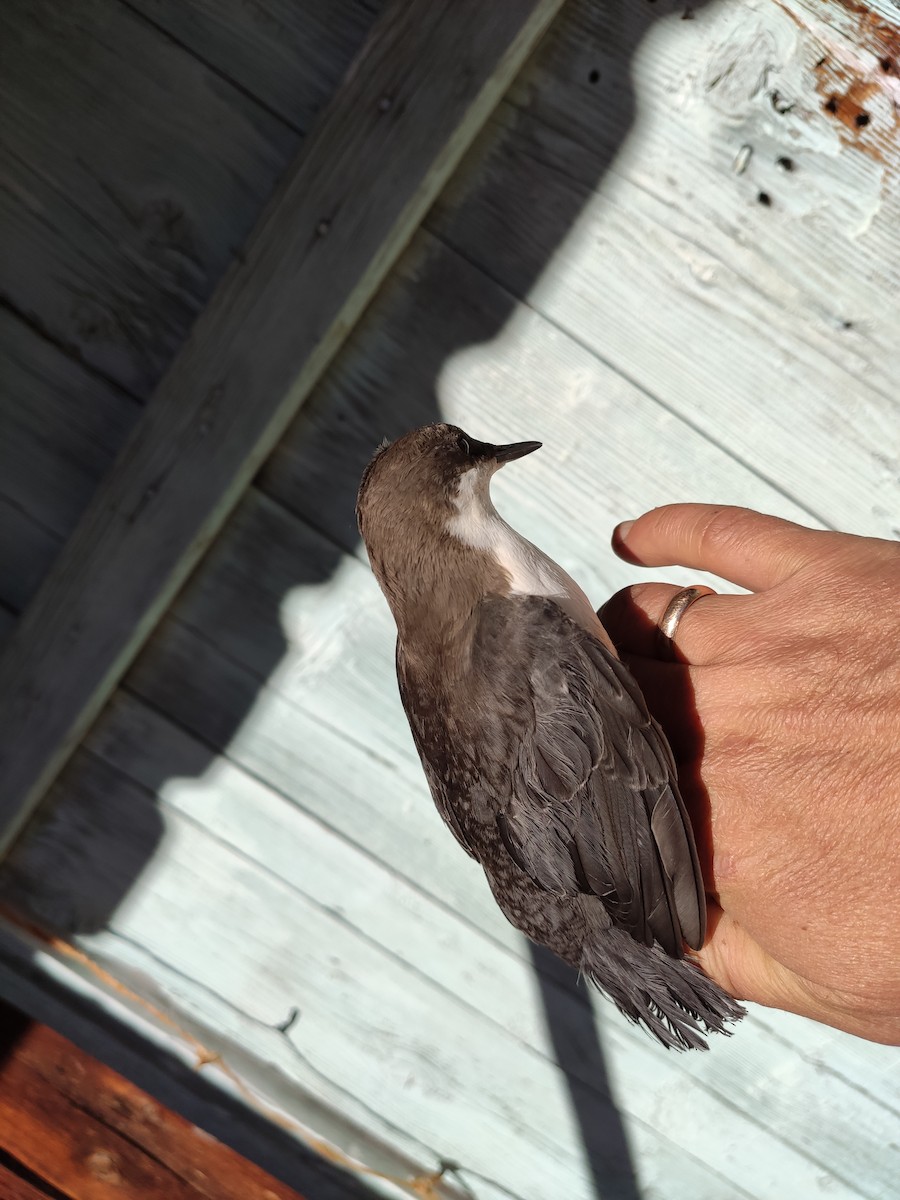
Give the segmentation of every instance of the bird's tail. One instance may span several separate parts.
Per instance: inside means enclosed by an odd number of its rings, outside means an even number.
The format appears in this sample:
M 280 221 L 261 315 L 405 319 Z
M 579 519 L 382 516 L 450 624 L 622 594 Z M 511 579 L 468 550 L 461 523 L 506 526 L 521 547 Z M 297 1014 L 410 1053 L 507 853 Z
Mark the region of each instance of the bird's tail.
M 628 933 L 612 928 L 597 934 L 595 944 L 587 943 L 580 969 L 630 1020 L 643 1025 L 667 1048 L 708 1049 L 704 1034 L 711 1032 L 730 1033 L 725 1024 L 739 1020 L 745 1013 L 745 1009 L 690 961 L 672 959 L 658 945 L 650 949 L 634 940 Z

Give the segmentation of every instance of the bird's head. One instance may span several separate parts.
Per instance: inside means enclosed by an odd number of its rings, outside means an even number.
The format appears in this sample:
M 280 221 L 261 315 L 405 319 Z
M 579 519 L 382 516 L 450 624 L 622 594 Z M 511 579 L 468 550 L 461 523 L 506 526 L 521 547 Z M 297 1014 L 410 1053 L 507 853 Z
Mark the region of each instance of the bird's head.
M 500 445 L 478 441 L 453 424 L 439 423 L 420 428 L 379 449 L 363 474 L 357 501 L 357 520 L 374 571 L 397 617 L 398 604 L 453 586 L 453 571 L 464 569 L 467 539 L 465 530 L 494 514 L 489 495 L 490 478 L 501 466 L 540 448 L 541 442 L 532 441 Z

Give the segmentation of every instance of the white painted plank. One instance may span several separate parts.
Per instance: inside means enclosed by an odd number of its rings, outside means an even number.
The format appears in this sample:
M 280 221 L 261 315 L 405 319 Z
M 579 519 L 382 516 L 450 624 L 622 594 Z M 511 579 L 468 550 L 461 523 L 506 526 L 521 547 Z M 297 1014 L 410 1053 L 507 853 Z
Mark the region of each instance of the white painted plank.
M 466 923 L 486 932 L 491 943 L 523 956 L 524 946 L 496 909 L 477 868 L 459 854 L 434 813 L 421 780 L 408 776 L 417 769 L 411 758 L 405 771 L 379 736 L 374 740 L 378 750 L 358 746 L 321 720 L 332 706 L 323 691 L 324 672 L 316 694 L 316 716 L 267 694 L 261 695 L 249 729 L 232 743 L 229 753 L 255 773 L 269 776 L 285 794 L 357 844 L 369 856 L 379 856 L 414 885 L 462 915 Z M 796 1107 L 794 1082 L 783 1091 L 784 1113 L 779 1107 L 780 1092 L 776 1081 L 764 1107 L 759 1104 L 759 1089 L 788 1069 L 804 1070 L 781 1038 L 768 1042 L 746 1027 L 727 1047 L 720 1043 L 709 1058 L 687 1064 L 692 1071 L 712 1067 L 711 1076 L 729 1104 L 735 1105 L 790 1137 L 809 1138 L 827 1154 L 835 1139 L 824 1124 L 807 1122 L 805 1109 Z M 198 805 L 211 805 L 210 827 L 222 832 L 221 804 L 228 806 L 225 768 L 212 765 L 196 784 L 189 781 L 205 770 L 205 751 L 182 760 L 170 750 L 151 751 L 141 777 L 152 787 L 163 761 L 179 780 L 163 789 L 175 796 L 195 792 Z M 261 860 L 277 871 L 284 858 L 296 854 L 296 871 L 302 875 L 312 871 L 306 838 L 298 836 L 296 853 L 279 841 L 271 822 L 280 822 L 284 839 L 292 820 L 286 814 L 264 817 L 257 805 L 243 805 L 243 830 L 238 839 L 249 854 L 256 843 Z M 147 729 L 138 724 L 129 737 L 119 728 L 103 750 L 121 763 L 138 762 L 140 744 L 158 745 Z M 448 970 L 474 971 L 480 958 L 470 945 L 463 950 L 435 932 L 441 958 L 447 957 Z M 335 872 L 335 886 L 352 893 L 352 881 L 366 873 L 350 867 Z M 364 587 L 355 581 L 350 589 L 364 614 L 368 607 Z M 183 660 L 203 669 L 188 639 Z M 820 1080 L 808 1086 L 819 1096 L 831 1094 Z M 359 913 L 344 913 L 349 920 L 366 925 Z M 642 1043 L 641 1035 L 628 1029 L 624 1036 Z M 383 889 L 375 888 L 369 902 L 376 905 Z M 833 1111 L 841 1112 L 847 1104 L 837 1104 Z M 832 1044 L 840 1036 L 828 1031 Z M 604 1022 L 611 1021 L 604 1004 Z
M 635 570 L 617 560 L 607 548 L 613 524 L 660 502 L 695 499 L 749 505 L 814 525 L 809 511 L 635 386 L 573 338 L 523 304 L 517 304 L 473 266 L 426 233 L 418 237 L 341 356 L 260 475 L 259 487 L 349 549 L 357 543 L 353 506 L 362 469 L 380 440 L 433 419 L 452 419 L 487 439 L 540 438 L 545 448 L 528 462 L 498 474 L 494 485 L 500 504 L 508 498 L 510 519 L 574 573 L 598 604 L 613 590 L 635 579 Z M 502 334 L 483 345 L 480 334 L 502 328 Z M 290 585 L 286 574 L 273 590 Z
M 141 659 L 130 684 L 216 747 L 239 744 L 257 772 L 290 789 L 306 772 L 319 770 L 316 747 L 298 744 L 292 735 L 290 709 L 270 708 L 263 722 L 249 716 L 258 682 L 270 678 L 270 688 L 353 738 L 364 736 L 377 755 L 396 761 L 409 753 L 409 735 L 402 723 L 393 675 L 391 637 L 384 606 L 365 571 L 345 563 L 342 578 L 332 578 L 342 559 L 336 546 L 305 531 L 277 507 L 255 498 L 240 509 L 229 530 L 179 604 L 178 617 L 217 642 L 224 653 L 185 637 L 171 621 Z M 750 504 L 802 519 L 804 514 L 671 417 L 539 318 L 523 311 L 511 328 L 502 354 L 459 361 L 442 382 L 442 399 L 450 414 L 489 437 L 546 435 L 545 450 L 497 479 L 502 509 L 571 570 L 598 602 L 636 575 L 609 552 L 607 539 L 613 523 L 647 503 L 712 494 L 721 501 Z M 310 444 L 345 495 L 356 490 L 340 451 L 378 441 L 380 412 L 375 396 L 390 395 L 396 409 L 410 414 L 418 401 L 415 370 L 404 370 L 410 356 L 399 353 L 389 362 L 366 340 L 359 360 L 372 381 L 366 401 L 360 401 L 359 372 L 338 370 L 345 398 L 331 425 L 324 415 Z M 434 290 L 426 290 L 418 334 L 426 340 L 446 313 L 429 302 L 443 289 L 451 297 L 465 267 L 455 260 L 454 273 L 436 273 Z M 360 778 L 356 826 L 367 836 L 378 837 L 378 805 Z M 562 396 L 553 434 L 544 435 L 546 396 Z M 321 510 L 309 504 L 310 517 L 326 528 L 335 515 L 326 500 Z M 516 397 L 515 431 L 504 420 L 503 396 Z M 652 473 L 634 447 L 654 446 Z M 331 535 L 344 537 L 339 510 Z M 591 430 L 591 405 L 602 404 Z M 249 674 L 233 669 L 231 662 L 246 664 Z M 464 888 L 453 901 L 465 905 Z M 410 777 L 421 787 L 417 766 Z
M 289 125 L 302 130 L 307 128 L 313 116 L 326 104 L 379 12 L 385 7 L 384 0 L 267 0 L 264 4 L 249 4 L 228 0 L 129 0 L 129 4 L 196 56 L 235 83 Z
M 0 606 L 0 643 L 7 639 L 11 633 L 17 618 L 13 612 L 5 607 Z
M 195 996 L 199 984 L 256 1022 L 270 1028 L 293 1003 L 302 1010 L 289 1038 L 311 1067 L 360 1103 L 375 1106 L 392 1124 L 524 1197 L 551 1195 L 552 1180 L 568 1196 L 590 1195 L 578 1162 L 578 1136 L 567 1118 L 567 1097 L 554 1066 L 528 961 L 498 952 L 486 941 L 473 956 L 465 924 L 449 914 L 429 911 L 415 891 L 311 821 L 284 810 L 284 802 L 224 763 L 204 782 L 165 788 L 165 850 L 113 918 L 112 929 L 154 957 L 153 979 L 163 978 L 156 963 L 182 975 L 180 988 Z M 691 1056 L 664 1055 L 646 1039 L 622 1035 L 617 1021 L 600 1027 L 620 1106 L 639 1155 L 641 1182 L 651 1189 L 669 1180 L 667 1196 L 743 1194 L 768 1198 L 781 1185 L 790 1195 L 873 1195 L 841 1180 L 846 1153 L 844 1107 L 831 1108 L 833 1087 L 820 1096 L 822 1115 L 831 1111 L 831 1171 L 785 1143 L 806 1121 L 790 1101 L 791 1078 L 779 1116 L 789 1118 L 788 1128 L 748 1123 L 741 1105 L 770 1091 L 785 1071 L 780 1046 L 770 1064 L 736 1054 L 719 1066 L 721 1096 L 693 1078 Z M 90 863 L 110 862 L 109 848 L 95 845 L 98 830 L 122 828 L 117 813 L 148 802 L 117 777 L 82 762 L 79 832 L 65 841 L 58 836 L 63 825 L 72 831 L 72 814 L 50 805 L 44 815 L 44 834 L 31 838 L 31 874 L 79 898 L 67 862 L 86 880 L 97 868 Z M 287 888 L 251 860 L 262 846 L 272 856 L 270 838 L 283 846 L 274 871 L 299 885 Z M 103 935 L 94 944 L 108 966 L 118 953 L 115 940 Z M 573 1084 L 576 1094 L 601 1064 L 586 1062 Z M 880 1119 L 881 1146 L 893 1118 L 870 1104 L 872 1117 Z M 605 1112 L 602 1097 L 585 1098 L 594 1112 L 599 1134 Z M 153 722 L 139 715 L 140 726 L 125 736 L 141 743 Z M 248 845 L 248 808 L 261 817 Z M 292 1073 L 289 1049 L 277 1056 L 280 1067 Z M 189 902 L 192 921 L 185 937 L 182 905 Z M 217 829 L 215 842 L 195 822 Z M 880 1128 L 869 1130 L 876 1153 Z M 153 771 L 152 741 L 144 765 Z M 578 1002 L 558 996 L 562 1008 Z
M 0 191 L 0 290 L 11 306 L 32 318 L 52 338 L 142 398 L 148 396 L 249 231 L 300 143 L 300 134 L 118 0 L 80 0 L 76 6 L 49 0 L 7 0 L 0 10 L 0 36 L 4 51 L 0 104 L 4 115 L 2 159 L 5 185 Z M 314 111 L 306 109 L 298 118 L 304 130 Z M 317 77 L 331 76 L 323 63 Z
M 396 700 L 385 705 L 385 697 L 396 695 L 391 662 L 391 631 L 384 605 L 366 573 L 350 561 L 329 584 L 296 590 L 281 609 L 291 647 L 229 747 L 229 754 L 361 845 L 486 929 L 493 939 L 514 937 L 496 912 L 476 869 L 459 855 L 430 808 Z M 236 539 L 209 562 L 209 572 L 194 583 L 179 614 L 205 628 L 215 628 L 228 659 L 258 664 L 269 639 L 265 621 L 290 585 L 299 562 L 316 573 L 318 556 L 330 549 L 307 534 L 297 537 L 284 514 L 260 501 L 257 515 L 244 506 L 232 531 Z M 171 624 L 129 682 L 213 742 L 237 722 L 226 715 L 235 693 L 235 666 L 214 666 L 215 652 Z M 540 507 L 543 481 L 525 480 L 523 472 L 510 497 L 520 508 L 526 494 Z M 538 320 L 529 320 L 522 332 L 538 360 L 552 362 L 552 356 L 537 335 Z M 766 1077 L 756 1046 L 746 1059 L 745 1078 L 750 1081 Z M 196 762 L 188 769 L 172 768 L 175 774 L 199 775 L 204 765 Z M 243 683 L 244 697 L 254 696 L 253 675 Z M 772 1051 L 782 1071 L 783 1040 Z M 733 1091 L 732 1069 L 727 1068 L 722 1084 Z M 164 752 L 154 758 L 154 770 L 171 758 Z M 541 377 L 534 381 L 536 398 L 545 393 Z M 467 400 L 476 409 L 478 392 Z M 509 389 L 518 393 L 516 376 Z
M 422 880 L 409 884 L 365 852 L 355 848 L 259 782 L 222 759 L 195 780 L 197 748 L 191 739 L 124 694 L 89 744 L 92 751 L 131 776 L 151 785 L 161 756 L 178 777 L 162 787 L 163 801 L 331 912 L 485 1016 L 500 1021 L 518 1039 L 552 1059 L 553 1052 L 530 979 L 532 968 L 521 939 L 506 932 L 502 951 L 494 939 L 474 935 L 470 924 L 422 895 Z M 599 1020 L 602 1037 L 628 1114 L 648 1122 L 653 1112 L 671 1137 L 674 1097 L 681 1096 L 679 1073 L 708 1088 L 719 1100 L 780 1139 L 804 1150 L 840 1176 L 852 1154 L 865 1154 L 870 1176 L 885 1185 L 893 1177 L 896 1151 L 889 1147 L 896 1114 L 883 1103 L 891 1097 L 887 1088 L 878 1099 L 852 1094 L 845 1082 L 826 1069 L 823 1052 L 814 1065 L 795 1057 L 787 1064 L 784 1039 L 753 1036 L 717 1046 L 709 1056 L 661 1056 L 643 1035 L 612 1015 L 604 1004 Z M 820 1029 L 821 1042 L 849 1053 L 858 1068 L 866 1062 L 858 1040 Z M 576 1028 L 578 999 L 551 982 L 563 1023 Z M 598 1065 L 588 1052 L 574 1072 L 587 1086 L 598 1079 Z M 795 1087 L 807 1088 L 815 1096 L 816 1118 L 794 1104 Z M 731 1117 L 715 1117 L 719 1149 L 740 1133 L 738 1125 L 729 1133 Z M 476 889 L 491 925 L 495 925 L 492 901 L 480 880 Z M 834 1115 L 852 1108 L 856 1116 L 851 1128 L 842 1116 L 839 1129 L 833 1127 Z M 900 1064 L 900 1054 L 881 1050 L 869 1057 Z M 762 1089 L 766 1096 L 766 1115 L 757 1114 L 757 1099 Z M 713 1151 L 705 1160 L 727 1173 Z M 509 1003 L 509 996 L 531 997 L 526 1003 Z M 660 1110 L 660 1096 L 669 1096 L 669 1105 Z
M 16 504 L 0 493 L 0 599 L 18 612 L 28 602 L 51 566 L 60 548 L 61 540 L 35 521 Z
M 21 609 L 33 593 L 112 460 L 141 411 L 131 396 L 83 366 L 72 353 L 68 355 L 7 309 L 0 307 L 0 500 L 4 514 L 0 519 L 0 599 Z
M 449 6 L 418 2 L 393 5 L 379 22 L 343 85 L 251 239 L 243 261 L 229 272 L 174 363 L 0 659 L 0 843 L 7 846 L 99 711 L 117 681 L 380 284 L 458 161 L 561 4 L 561 0 L 516 0 L 486 14 L 476 0 L 457 0 Z
M 460 855 L 433 813 L 415 764 L 410 759 L 408 780 L 333 731 L 310 718 L 295 705 L 279 704 L 265 693 L 258 698 L 258 711 L 230 751 L 238 757 L 249 756 L 255 770 L 273 770 L 269 757 L 281 759 L 280 782 L 298 801 L 321 812 L 323 820 L 345 825 L 349 836 L 364 841 L 369 852 L 393 853 L 400 869 L 412 870 L 418 881 L 447 888 L 447 877 L 460 876 L 449 885 L 467 900 L 469 920 L 496 927 L 497 939 L 519 940 L 502 921 L 471 864 Z M 175 804 L 239 846 L 242 853 L 263 856 L 268 868 L 301 881 L 321 904 L 337 907 L 332 889 L 347 890 L 341 918 L 358 924 L 368 938 L 378 940 L 382 919 L 389 930 L 397 909 L 385 913 L 383 897 L 400 895 L 400 911 L 427 908 L 415 891 L 411 902 L 402 902 L 403 886 L 388 876 L 384 884 L 367 887 L 367 860 L 330 860 L 302 819 L 292 835 L 298 814 L 279 812 L 280 802 L 266 791 L 264 805 L 256 788 L 235 789 L 234 775 L 225 766 L 209 767 L 209 750 L 183 739 L 161 743 L 151 716 L 144 723 L 108 725 L 97 747 L 120 765 L 140 762 L 143 781 L 151 790 L 158 786 L 161 773 L 176 779 L 165 789 Z M 770 1065 L 756 1044 L 748 1048 L 744 1031 L 727 1048 L 725 1061 L 718 1050 L 701 1064 L 716 1063 L 714 1077 L 729 1107 L 746 1102 L 750 1114 L 764 1113 L 776 1132 L 784 1119 L 786 1137 L 813 1140 L 813 1150 L 834 1146 L 839 1160 L 843 1153 L 825 1119 L 828 1113 L 845 1113 L 848 1104 L 836 1102 L 832 1082 L 809 1081 L 786 1054 L 783 1042 L 772 1047 Z M 315 657 L 335 639 L 354 686 L 345 690 L 355 696 L 355 683 L 369 673 L 356 653 L 350 653 L 333 616 L 356 611 L 363 624 L 379 622 L 385 643 L 384 664 L 388 664 L 390 635 L 387 618 L 371 579 L 358 563 L 348 562 L 343 582 L 332 586 L 330 597 L 313 595 L 292 611 L 294 631 L 303 630 L 303 646 L 314 653 L 308 700 L 319 716 L 330 707 L 324 683 L 334 675 L 335 662 Z M 416 960 L 416 970 L 461 972 L 467 1006 L 487 981 L 508 979 L 497 963 L 450 939 L 430 914 L 427 927 L 411 938 L 408 920 L 395 931 Z M 628 1031 L 616 1042 L 625 1064 L 615 1076 L 628 1096 L 655 1096 L 646 1078 L 634 1076 L 632 1031 Z M 91 889 L 67 884 L 64 872 L 45 863 L 36 876 L 59 886 L 59 908 L 47 910 L 47 916 L 60 921 L 73 898 L 90 899 Z M 170 676 L 174 689 L 190 691 L 190 679 L 204 679 L 203 643 L 188 644 L 182 667 Z M 120 882 L 112 881 L 116 901 L 132 881 L 137 859 L 93 840 L 93 851 L 106 863 L 120 864 Z M 273 562 L 288 561 L 292 554 L 274 534 L 273 510 L 266 508 L 270 519 L 265 525 L 251 524 L 245 532 L 248 542 L 276 547 Z M 511 1032 L 518 1038 L 538 1023 L 533 1000 L 530 1012 L 518 999 L 516 988 L 522 986 L 522 977 L 504 985 L 516 996 Z M 79 852 L 68 836 L 55 839 L 65 861 L 108 881 L 111 871 L 92 868 L 90 855 Z M 822 1110 L 815 1121 L 806 1121 L 807 1109 L 795 1105 L 797 1090 L 805 1088 L 822 1099 Z M 158 886 L 156 872 L 167 870 L 167 846 L 125 909 L 141 902 L 141 890 Z M 109 782 L 75 795 L 83 813 L 104 794 L 115 799 L 115 788 Z M 264 893 L 263 901 L 242 901 L 248 919 L 266 924 L 271 918 L 270 900 Z M 288 994 L 272 1001 L 272 1011 L 249 1010 L 260 1020 L 279 1021 L 294 1000 Z M 132 831 L 140 829 L 139 813 L 148 809 L 150 798 L 129 795 L 125 802 Z M 192 1013 L 211 1012 L 203 994 L 193 993 L 193 985 L 183 983 L 173 991 L 180 1004 L 186 989 L 193 994 Z M 99 912 L 76 912 L 78 924 L 102 923 L 110 897 L 107 893 Z M 201 883 L 182 893 L 180 904 L 193 905 L 206 894 Z M 874 1146 L 887 1146 L 877 1123 L 868 1115 L 860 1126 L 874 1131 Z M 710 1140 L 708 1122 L 703 1136 L 712 1154 L 726 1154 L 728 1144 Z M 667 1079 L 655 1057 L 647 1068 L 650 1078 Z M 101 829 L 129 828 L 110 816 L 98 821 Z M 480 1004 L 490 1013 L 504 1003 L 490 996 Z M 431 938 L 435 938 L 430 963 L 419 959 Z M 206 861 L 206 850 L 194 849 L 190 855 L 198 865 Z M 373 806 L 368 817 L 360 811 L 361 795 Z M 327 877 L 322 892 L 314 876 L 324 868 Z M 669 1097 L 682 1096 L 679 1086 L 666 1085 Z M 346 592 L 346 603 L 335 600 L 339 585 Z M 357 717 L 349 710 L 343 717 L 353 728 Z M 647 1148 L 647 1162 L 656 1161 L 654 1150 Z M 616 1022 L 604 1020 L 605 1035 Z M 152 953 L 163 954 L 159 944 L 153 942 Z M 783 1094 L 779 1091 L 781 1076 L 787 1079 Z M 389 944 L 392 956 L 398 954 L 398 945 Z M 192 939 L 192 955 L 196 957 L 198 943 Z M 447 989 L 447 974 L 437 980 Z M 294 544 L 294 551 L 302 556 L 302 545 Z M 214 686 L 221 687 L 221 676 L 216 674 Z M 400 725 L 398 742 L 407 735 Z M 379 756 L 386 751 L 378 737 Z M 219 921 L 223 913 L 215 897 Z M 641 1045 L 652 1057 L 652 1047 Z M 191 975 L 183 963 L 178 969 Z
M 349 560 L 331 584 L 297 591 L 283 610 L 293 646 L 228 752 L 354 839 L 484 927 L 493 938 L 514 941 L 515 936 L 499 917 L 476 869 L 458 853 L 429 804 L 395 699 L 392 712 L 384 697 L 394 695 L 388 615 L 370 577 L 358 563 Z M 216 630 L 227 659 L 171 625 L 130 681 L 210 740 L 222 745 L 237 720 L 227 710 L 234 700 L 235 659 L 259 665 L 271 654 L 266 622 L 296 575 L 296 563 L 315 572 L 318 557 L 331 549 L 261 498 L 242 508 L 236 525 L 187 596 L 181 615 Z M 143 783 L 155 790 L 162 776 L 200 776 L 207 770 L 208 751 L 198 747 L 185 762 L 157 745 L 145 760 Z M 753 1048 L 744 1068 L 754 1102 L 758 1080 L 766 1076 L 759 1050 Z M 521 333 L 539 358 L 552 363 L 552 356 L 536 335 L 540 322 L 529 318 Z M 126 763 L 146 739 L 140 728 L 128 744 L 120 729 L 115 739 Z M 519 502 L 535 488 L 522 474 L 511 496 Z M 254 695 L 259 680 L 245 677 L 239 708 Z M 123 856 L 108 855 L 123 862 L 123 887 L 130 881 L 134 864 Z M 347 745 L 344 732 L 367 741 L 369 748 Z M 727 1067 L 723 1084 L 733 1092 L 734 1067 Z M 783 1070 L 781 1043 L 774 1049 L 774 1060 Z M 210 767 L 213 796 L 219 776 Z M 543 380 L 535 380 L 536 397 L 543 393 Z M 355 870 L 347 869 L 338 878 L 354 878 Z M 243 839 L 251 843 L 255 834 L 248 828 Z M 305 870 L 306 857 L 300 854 L 298 869 Z M 88 922 L 102 920 L 103 910 Z
M 366 850 L 425 887 L 515 954 L 516 935 L 502 922 L 474 868 L 457 851 L 430 806 L 395 699 L 391 662 L 389 617 L 368 573 L 355 561 L 341 561 L 333 545 L 303 528 L 263 498 L 252 495 L 178 607 L 178 616 L 154 642 L 128 682 L 216 745 L 227 745 L 231 756 Z M 499 478 L 503 509 L 584 578 L 598 598 L 633 574 L 605 549 L 608 527 L 649 495 L 648 502 L 715 486 L 721 499 L 751 503 L 803 518 L 798 509 L 614 374 L 537 315 L 522 310 L 508 326 L 505 343 L 487 355 L 474 350 L 451 363 L 440 382 L 441 403 L 450 417 L 491 423 L 485 436 L 500 436 L 510 415 L 518 422 L 514 436 L 544 432 L 533 425 L 546 417 L 547 396 L 559 397 L 545 452 Z M 717 1064 L 710 1077 L 731 1105 L 737 1093 L 748 1117 L 770 1121 L 827 1162 L 833 1140 L 822 1111 L 810 1122 L 794 1102 L 798 1088 L 827 1096 L 837 1112 L 835 1079 L 813 1084 L 783 1042 L 741 1032 L 729 1046 L 703 1062 Z M 336 371 L 354 426 L 333 413 L 334 426 L 362 444 L 380 418 L 359 399 L 358 373 L 366 372 L 370 395 L 387 394 L 414 412 L 417 369 L 402 367 L 404 330 L 389 322 L 390 335 L 359 343 L 358 366 Z M 437 247 L 434 267 L 414 253 L 416 281 L 434 280 L 423 294 L 401 281 L 391 287 L 399 309 L 412 313 L 414 296 L 426 299 L 418 329 L 427 342 L 447 313 L 429 303 L 444 287 L 449 297 L 470 293 L 476 273 Z M 202 748 L 180 766 L 169 751 L 151 754 L 143 780 L 152 790 L 171 774 L 198 778 L 210 770 L 214 796 L 221 783 Z M 219 651 L 180 626 L 186 620 L 202 631 L 215 630 Z M 271 824 L 259 857 L 277 861 Z M 653 447 L 653 473 L 633 447 Z M 633 1052 L 630 1031 L 622 1034 L 626 1064 Z M 251 846 L 254 836 L 247 827 L 236 838 Z M 310 871 L 308 860 L 298 851 L 298 872 Z M 327 427 L 327 408 L 314 407 Z M 327 522 L 329 511 L 309 514 Z M 355 878 L 345 867 L 337 877 Z M 471 966 L 470 949 L 460 959 Z
M 427 225 L 610 364 L 829 524 L 888 537 L 899 536 L 900 444 L 895 358 L 900 282 L 900 244 L 895 237 L 900 201 L 889 181 L 900 165 L 896 76 L 879 64 L 893 57 L 898 31 L 896 12 L 884 4 L 881 24 L 861 9 L 819 2 L 696 5 L 694 21 L 665 20 L 648 32 L 644 7 L 619 0 L 611 5 L 578 4 L 579 18 L 562 23 L 545 55 L 497 113 L 483 157 L 470 161 Z M 612 158 L 609 128 L 630 120 L 615 67 L 607 80 L 609 59 L 621 46 L 630 62 L 636 108 L 625 145 Z M 824 107 L 830 95 L 868 97 L 870 125 L 852 131 Z M 579 216 L 561 246 L 553 214 L 560 209 Z M 742 175 L 733 170 L 742 145 L 754 150 Z M 599 84 L 589 83 L 592 64 L 600 69 Z
M 440 1152 L 446 1130 L 463 1148 L 466 1162 L 493 1162 L 493 1119 L 517 1125 L 521 1092 L 531 1086 L 524 1123 L 501 1134 L 501 1150 L 528 1136 L 536 1109 L 551 1108 L 543 1176 L 553 1187 L 526 1196 L 578 1195 L 588 1184 L 557 1076 L 545 1075 L 549 1049 L 518 937 L 501 920 L 473 866 L 461 856 L 429 805 L 395 698 L 389 621 L 369 576 L 327 541 L 297 527 L 267 501 L 251 495 L 224 541 L 128 682 L 207 739 L 207 747 L 168 731 L 123 698 L 95 743 L 112 762 L 139 775 L 151 793 L 162 786 L 177 847 L 170 860 L 166 844 L 136 888 L 128 890 L 146 857 L 148 796 L 113 777 L 74 773 L 71 785 L 85 807 L 121 803 L 134 823 L 132 854 L 105 853 L 121 867 L 95 909 L 77 913 L 100 924 L 128 891 L 110 933 L 87 943 L 205 1029 L 227 1031 L 230 1050 L 279 1064 L 283 1047 L 270 1027 L 309 985 L 315 993 L 310 1034 L 318 1058 L 288 1065 L 290 1103 L 302 1087 L 319 1088 L 399 1147 L 410 1106 L 417 1136 Z M 726 395 L 716 428 L 710 379 L 707 432 L 729 447 L 722 453 L 695 431 L 693 409 L 675 417 L 540 317 L 519 311 L 478 273 L 423 238 L 342 361 L 321 386 L 262 485 L 350 549 L 355 539 L 350 508 L 360 465 L 382 433 L 440 412 L 495 437 L 544 436 L 546 451 L 497 480 L 503 512 L 566 563 L 598 599 L 637 574 L 610 556 L 606 538 L 613 521 L 666 498 L 710 498 L 751 504 L 797 518 L 821 508 L 811 465 L 797 488 L 778 446 L 772 486 L 739 465 L 743 447 L 727 441 L 738 411 Z M 892 1194 L 897 1056 L 791 1018 L 756 1013 L 732 1040 L 705 1057 L 663 1059 L 600 1005 L 600 1035 L 647 1196 L 730 1196 L 749 1179 L 760 1195 Z M 459 1112 L 433 1100 L 418 1117 L 419 1091 L 395 1084 L 384 1113 L 384 1079 L 367 1056 L 366 1020 L 391 1034 L 427 1088 L 455 1087 Z M 859 495 L 849 493 L 845 476 L 823 518 L 846 524 L 879 488 L 863 427 L 849 451 L 858 468 Z M 59 872 L 44 872 L 57 915 L 92 897 Z M 590 254 L 573 245 L 546 279 L 547 293 L 564 292 Z M 661 312 L 681 299 L 676 269 L 648 281 Z M 485 1102 L 472 1061 L 504 1080 L 489 1092 L 495 1117 L 477 1123 Z M 677 245 L 646 221 L 641 234 L 661 262 Z M 201 907 L 209 942 L 184 936 L 184 914 Z M 495 1040 L 496 1013 L 512 1012 L 496 1058 L 479 1052 Z M 595 46 L 585 38 L 573 78 L 587 78 Z M 336 1042 L 346 1020 L 353 1029 L 352 1056 Z M 220 746 L 257 781 L 212 756 Z M 325 962 L 326 947 L 364 988 Z M 622 216 L 613 224 L 617 240 L 635 236 Z M 632 190 L 609 204 L 642 208 Z M 788 420 L 784 435 L 796 449 L 801 432 Z M 493 344 L 455 353 L 506 328 Z M 590 278 L 584 310 L 603 290 Z M 626 10 L 603 5 L 612 26 Z M 586 1054 L 583 1082 L 590 1089 L 593 1060 Z M 473 1178 L 478 1196 L 501 1194 Z M 292 957 L 310 928 L 311 949 Z M 406 1007 L 397 1008 L 394 989 L 403 986 Z M 706 1165 L 683 1159 L 685 1147 Z M 360 1018 L 361 990 L 370 1007 Z

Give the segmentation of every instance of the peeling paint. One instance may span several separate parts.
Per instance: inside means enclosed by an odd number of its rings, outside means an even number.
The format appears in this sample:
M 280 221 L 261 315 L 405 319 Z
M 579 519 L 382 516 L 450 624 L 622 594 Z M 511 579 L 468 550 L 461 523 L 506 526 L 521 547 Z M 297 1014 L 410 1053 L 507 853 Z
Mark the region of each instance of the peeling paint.
M 678 81 L 670 90 L 682 110 L 704 114 L 709 137 L 749 206 L 772 214 L 774 220 L 801 219 L 815 223 L 819 214 L 831 214 L 854 240 L 866 234 L 883 205 L 900 167 L 900 31 L 852 0 L 846 0 L 826 26 L 803 0 L 775 0 L 775 7 L 751 2 L 716 25 L 715 33 L 701 55 L 704 69 Z
M 838 133 L 843 144 L 856 148 L 894 171 L 900 161 L 900 146 L 897 139 L 898 117 L 900 110 L 900 78 L 883 70 L 882 61 L 892 63 L 896 61 L 885 53 L 880 57 L 871 51 L 862 56 L 853 50 L 835 54 L 817 64 L 813 74 L 816 90 L 821 98 L 823 112 L 839 125 Z

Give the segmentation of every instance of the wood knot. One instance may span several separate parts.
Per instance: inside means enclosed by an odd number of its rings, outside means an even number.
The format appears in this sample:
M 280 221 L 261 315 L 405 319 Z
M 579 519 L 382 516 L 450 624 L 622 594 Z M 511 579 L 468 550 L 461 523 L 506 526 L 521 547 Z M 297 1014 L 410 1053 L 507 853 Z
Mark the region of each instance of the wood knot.
M 55 1072 L 59 1078 L 64 1078 L 81 1079 L 85 1073 L 84 1065 L 78 1059 L 74 1058 L 68 1058 L 62 1063 L 56 1065 Z
M 85 1164 L 91 1175 L 102 1182 L 115 1185 L 121 1184 L 123 1180 L 115 1156 L 110 1152 L 103 1150 L 96 1150 L 87 1157 Z

